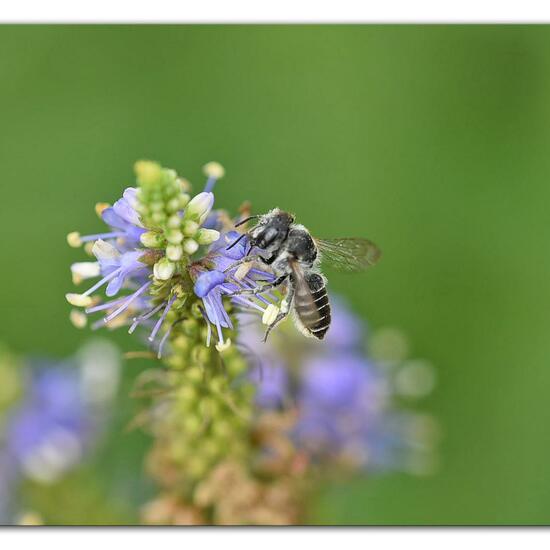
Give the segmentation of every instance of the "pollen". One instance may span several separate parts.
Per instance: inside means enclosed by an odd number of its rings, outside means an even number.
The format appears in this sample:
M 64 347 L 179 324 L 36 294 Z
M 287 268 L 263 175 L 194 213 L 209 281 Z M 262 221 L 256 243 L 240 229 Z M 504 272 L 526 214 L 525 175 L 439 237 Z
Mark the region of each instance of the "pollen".
M 95 242 L 96 241 L 92 241 L 85 243 L 84 248 L 85 253 L 89 256 L 94 256 L 93 253 L 93 249 Z
M 221 353 L 225 351 L 230 348 L 231 344 L 231 340 L 232 339 L 228 338 L 223 342 L 218 342 L 215 346 L 216 350 Z
M 87 318 L 86 314 L 79 310 L 73 309 L 70 313 L 69 317 L 71 322 L 75 327 L 80 329 L 84 328 L 87 324 Z
M 80 294 L 74 293 L 67 293 L 65 296 L 68 302 L 72 305 L 78 307 L 90 307 L 93 303 L 93 299 L 89 296 L 85 296 Z
M 95 206 L 95 211 L 97 215 L 100 219 L 103 212 L 106 208 L 110 207 L 110 205 L 109 203 L 101 202 L 97 202 Z
M 81 238 L 80 237 L 80 233 L 75 231 L 76 232 L 72 232 L 67 235 L 67 242 L 71 247 L 76 248 L 80 247 L 82 244 Z
M 78 262 L 71 265 L 71 270 L 73 283 L 76 285 L 80 284 L 84 280 L 90 278 L 96 277 L 100 275 L 100 267 L 98 262 Z
M 269 304 L 266 308 L 263 314 L 262 319 L 262 323 L 269 326 L 270 325 L 274 322 L 279 312 L 279 308 L 275 305 L 273 304 Z
M 204 174 L 208 177 L 211 177 L 217 179 L 223 178 L 225 174 L 225 171 L 222 165 L 217 162 L 213 161 L 204 165 L 203 170 Z
M 254 262 L 247 262 L 240 265 L 235 272 L 234 276 L 236 280 L 241 281 L 248 273 L 252 267 L 253 263 Z

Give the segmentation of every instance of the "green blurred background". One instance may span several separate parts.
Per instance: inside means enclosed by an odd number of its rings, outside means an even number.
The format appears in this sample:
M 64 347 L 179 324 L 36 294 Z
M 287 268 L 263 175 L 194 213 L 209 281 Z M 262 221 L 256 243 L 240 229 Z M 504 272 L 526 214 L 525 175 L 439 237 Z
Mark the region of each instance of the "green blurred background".
M 439 472 L 428 479 L 399 474 L 329 487 L 317 503 L 314 520 L 321 523 L 490 524 L 550 523 L 550 362 L 550 272 L 548 204 L 550 200 L 550 27 L 536 26 L 5 26 L 0 28 L 0 237 L 2 256 L 0 283 L 0 338 L 21 353 L 71 354 L 89 335 L 70 326 L 64 293 L 72 289 L 68 265 L 82 256 L 64 243 L 68 231 L 95 232 L 100 226 L 92 207 L 98 200 L 113 201 L 133 179 L 132 163 L 141 157 L 156 159 L 197 183 L 202 182 L 201 165 L 214 158 L 224 164 L 228 173 L 217 189 L 218 205 L 234 208 L 249 198 L 258 212 L 277 206 L 293 211 L 318 236 L 355 235 L 372 237 L 384 250 L 383 262 L 365 277 L 331 276 L 331 288 L 344 294 L 373 327 L 392 325 L 409 334 L 414 355 L 429 358 L 438 368 L 438 389 L 424 406 L 439 418 L 443 429 Z M 134 452 L 148 444 L 137 432 L 120 436 L 118 450 L 101 461 L 107 479 L 122 485 L 129 495 L 139 465 Z M 115 335 L 125 349 L 136 348 L 123 333 Z M 121 430 L 132 406 L 120 418 Z

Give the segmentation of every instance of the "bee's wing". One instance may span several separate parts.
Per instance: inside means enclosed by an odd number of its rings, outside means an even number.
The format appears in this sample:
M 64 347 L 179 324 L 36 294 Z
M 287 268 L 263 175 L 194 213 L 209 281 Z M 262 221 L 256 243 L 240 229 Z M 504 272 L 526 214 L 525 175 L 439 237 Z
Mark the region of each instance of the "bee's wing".
M 377 263 L 381 255 L 380 249 L 373 243 L 366 239 L 354 238 L 320 239 L 314 238 L 315 242 L 321 254 L 321 259 L 340 271 L 357 272 L 362 271 Z

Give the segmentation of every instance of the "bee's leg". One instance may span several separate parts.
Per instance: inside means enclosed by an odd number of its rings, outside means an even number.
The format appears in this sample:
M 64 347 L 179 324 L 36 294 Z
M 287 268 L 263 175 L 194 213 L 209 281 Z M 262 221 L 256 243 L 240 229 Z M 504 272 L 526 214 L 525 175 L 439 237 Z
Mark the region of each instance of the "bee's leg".
M 239 260 L 229 265 L 223 272 L 226 273 L 231 270 L 236 268 L 245 263 L 257 261 L 261 262 L 267 265 L 271 265 L 274 261 L 278 255 L 275 254 L 268 258 L 266 258 L 258 254 L 255 255 L 251 255 L 245 256 Z
M 229 265 L 223 272 L 226 273 L 231 270 L 236 268 L 245 263 L 247 263 L 257 261 L 264 261 L 265 263 L 265 259 L 259 255 L 251 255 L 249 256 L 245 256 L 239 260 Z
M 281 305 L 280 311 L 277 316 L 271 324 L 267 327 L 263 340 L 265 344 L 270 333 L 275 327 L 277 325 L 288 316 L 291 308 L 294 296 L 294 289 L 291 285 L 285 299 Z
M 251 294 L 255 295 L 260 294 L 266 291 L 281 285 L 288 277 L 288 274 L 284 274 L 273 281 L 274 282 L 267 283 L 263 285 L 259 285 L 254 288 L 250 289 L 241 289 L 228 294 L 228 296 L 240 295 L 245 294 Z

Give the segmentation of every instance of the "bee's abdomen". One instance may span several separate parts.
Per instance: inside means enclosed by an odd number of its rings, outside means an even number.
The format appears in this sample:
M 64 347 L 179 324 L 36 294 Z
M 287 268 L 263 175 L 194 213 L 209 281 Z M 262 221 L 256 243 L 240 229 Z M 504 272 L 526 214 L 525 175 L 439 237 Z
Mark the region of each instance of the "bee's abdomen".
M 330 326 L 331 320 L 331 311 L 327 292 L 325 282 L 320 275 L 313 273 L 305 277 L 309 288 L 309 294 L 305 289 L 297 291 L 295 299 L 295 307 L 296 313 L 304 328 L 310 335 L 319 339 L 323 339 Z

